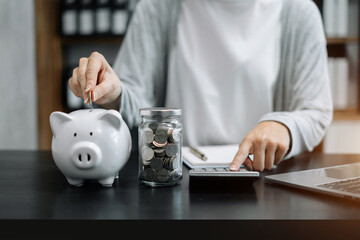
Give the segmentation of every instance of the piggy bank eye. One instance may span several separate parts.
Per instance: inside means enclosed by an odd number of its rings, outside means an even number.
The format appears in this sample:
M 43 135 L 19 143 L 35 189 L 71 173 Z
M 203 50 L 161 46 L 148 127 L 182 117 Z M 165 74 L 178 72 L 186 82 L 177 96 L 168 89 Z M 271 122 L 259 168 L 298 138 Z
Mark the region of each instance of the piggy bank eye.
M 90 136 L 94 135 L 93 134 L 93 132 L 90 132 Z
M 78 136 L 77 135 L 77 133 L 74 133 L 74 137 Z

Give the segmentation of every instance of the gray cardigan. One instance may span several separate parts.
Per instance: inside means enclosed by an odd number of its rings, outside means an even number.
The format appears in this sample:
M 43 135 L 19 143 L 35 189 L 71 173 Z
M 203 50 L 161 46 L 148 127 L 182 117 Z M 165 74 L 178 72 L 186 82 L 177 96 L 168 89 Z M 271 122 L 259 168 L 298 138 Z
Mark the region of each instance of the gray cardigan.
M 327 65 L 326 39 L 324 33 L 321 17 L 315 4 L 310 0 L 283 0 L 283 7 L 281 17 L 282 29 L 280 70 L 274 91 L 273 111 L 263 116 L 259 121 L 277 121 L 287 126 L 291 134 L 292 143 L 291 150 L 285 158 L 289 158 L 306 150 L 311 151 L 320 143 L 332 120 L 333 114 L 332 103 Z M 164 106 L 165 104 L 168 57 L 170 50 L 176 43 L 177 23 L 181 8 L 181 0 L 142 0 L 137 5 L 128 30 L 113 67 L 123 84 L 123 91 L 121 97 L 120 112 L 130 128 L 135 127 L 140 123 L 139 108 L 153 106 Z

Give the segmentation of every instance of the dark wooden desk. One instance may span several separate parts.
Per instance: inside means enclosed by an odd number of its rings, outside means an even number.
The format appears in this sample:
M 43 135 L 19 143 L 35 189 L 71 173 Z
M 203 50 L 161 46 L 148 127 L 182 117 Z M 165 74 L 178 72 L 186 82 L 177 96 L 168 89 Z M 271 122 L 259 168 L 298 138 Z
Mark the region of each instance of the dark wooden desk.
M 5 225 L 15 223 L 10 219 L 17 219 L 16 223 L 26 220 L 41 220 L 34 223 L 49 224 L 48 220 L 64 219 L 69 220 L 96 220 L 139 220 L 154 224 L 165 224 L 162 220 L 191 220 L 190 228 L 195 220 L 207 220 L 202 222 L 213 223 L 217 226 L 230 227 L 223 232 L 230 231 L 231 225 L 228 220 L 241 220 L 242 224 L 250 224 L 247 228 L 250 232 L 270 224 L 269 227 L 283 227 L 285 223 L 290 224 L 287 229 L 293 231 L 291 227 L 294 222 L 289 220 L 315 220 L 306 226 L 307 222 L 301 222 L 302 226 L 311 227 L 325 220 L 326 224 L 326 232 L 337 231 L 339 224 L 338 220 L 346 220 L 341 229 L 350 233 L 359 232 L 359 228 L 352 230 L 352 224 L 358 225 L 360 217 L 360 202 L 352 201 L 277 185 L 264 182 L 264 175 L 329 166 L 360 161 L 360 155 L 343 155 L 303 154 L 295 158 L 283 162 L 274 170 L 262 173 L 260 179 L 246 187 L 239 187 L 230 191 L 224 191 L 218 188 L 205 191 L 193 191 L 189 183 L 188 168 L 184 166 L 182 182 L 174 187 L 158 188 L 150 188 L 140 183 L 137 178 L 138 157 L 136 152 L 132 154 L 126 166 L 121 170 L 120 175 L 112 188 L 103 188 L 94 181 L 87 181 L 84 186 L 79 188 L 70 186 L 63 175 L 57 168 L 52 159 L 51 152 L 43 151 L 0 151 L 0 218 Z M 64 223 L 73 226 L 72 221 L 60 221 Z M 114 221 L 104 221 L 108 224 L 115 224 Z M 298 229 L 298 225 L 294 225 L 293 229 Z M 162 221 L 145 221 L 147 220 L 160 220 Z M 175 223 L 179 227 L 179 221 Z M 139 224 L 135 221 L 134 226 Z

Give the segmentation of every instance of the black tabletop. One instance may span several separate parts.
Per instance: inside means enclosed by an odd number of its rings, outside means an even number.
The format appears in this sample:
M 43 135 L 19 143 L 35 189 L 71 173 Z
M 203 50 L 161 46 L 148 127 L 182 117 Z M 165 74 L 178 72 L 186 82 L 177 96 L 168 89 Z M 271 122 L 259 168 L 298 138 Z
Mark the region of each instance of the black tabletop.
M 305 153 L 291 159 L 284 161 L 275 169 L 263 172 L 258 180 L 251 182 L 238 182 L 234 183 L 224 182 L 218 184 L 208 183 L 200 183 L 189 181 L 188 169 L 184 164 L 182 181 L 177 185 L 170 187 L 151 188 L 138 181 L 138 152 L 133 152 L 124 168 L 120 171 L 119 178 L 115 180 L 114 186 L 106 189 L 93 180 L 89 180 L 81 187 L 70 186 L 63 175 L 55 165 L 50 151 L 0 151 L 0 220 L 53 220 L 57 219 L 70 220 L 177 220 L 266 220 L 277 220 L 281 222 L 288 220 L 310 219 L 317 220 L 360 220 L 360 203 L 353 201 L 264 182 L 264 175 L 322 167 L 360 161 L 360 155 L 333 155 Z

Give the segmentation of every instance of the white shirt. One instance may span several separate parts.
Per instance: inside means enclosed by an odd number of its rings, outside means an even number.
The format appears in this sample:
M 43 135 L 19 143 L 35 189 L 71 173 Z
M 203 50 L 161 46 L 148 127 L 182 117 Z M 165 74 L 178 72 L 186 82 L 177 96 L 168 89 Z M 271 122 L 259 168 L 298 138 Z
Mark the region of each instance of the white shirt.
M 262 116 L 273 110 L 273 95 L 275 83 L 278 77 L 280 61 L 281 24 L 280 17 L 282 6 L 282 0 L 184 0 L 182 6 L 182 11 L 179 18 L 177 33 L 177 43 L 170 53 L 169 73 L 167 91 L 166 106 L 181 108 L 183 112 L 182 116 L 184 145 L 200 145 L 229 144 L 240 143 L 244 137 L 258 122 Z

